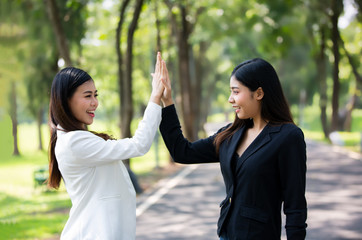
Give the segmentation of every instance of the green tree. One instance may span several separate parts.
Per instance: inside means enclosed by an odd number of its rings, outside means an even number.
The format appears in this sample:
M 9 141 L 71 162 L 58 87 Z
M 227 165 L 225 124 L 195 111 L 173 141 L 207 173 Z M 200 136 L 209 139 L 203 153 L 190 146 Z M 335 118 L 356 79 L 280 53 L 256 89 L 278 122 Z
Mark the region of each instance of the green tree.
M 121 38 L 122 29 L 125 17 L 126 9 L 129 2 L 128 0 L 124 0 L 121 5 L 120 12 L 120 16 L 118 24 L 116 31 L 116 48 L 118 59 L 118 79 L 119 85 L 120 107 L 121 131 L 121 135 L 124 139 L 132 136 L 131 131 L 131 122 L 133 118 L 133 106 L 132 91 L 132 87 L 133 55 L 133 48 L 134 34 L 137 28 L 138 21 L 142 8 L 143 4 L 143 0 L 137 0 L 134 7 L 132 19 L 128 27 L 126 54 L 125 60 L 121 48 L 122 39 Z M 126 162 L 129 167 L 129 159 Z
M 0 80 L 2 84 L 1 90 L 2 96 L 0 107 L 0 111 L 7 109 L 7 112 L 11 118 L 13 139 L 13 155 L 20 155 L 20 152 L 18 144 L 18 114 L 19 92 L 19 88 L 23 75 L 21 70 L 24 66 L 20 60 L 22 58 L 21 51 L 22 44 L 24 43 L 25 28 L 21 23 L 22 15 L 18 7 L 18 3 L 13 1 L 0 1 L 0 19 L 2 23 L 0 29 Z
M 21 6 L 22 12 L 26 21 L 23 23 L 27 30 L 26 35 L 26 43 L 27 47 L 23 49 L 25 62 L 25 68 L 27 74 L 23 81 L 27 91 L 27 101 L 25 101 L 28 111 L 37 123 L 38 141 L 38 149 L 43 151 L 43 142 L 41 130 L 41 127 L 44 122 L 44 117 L 48 107 L 51 82 L 53 77 L 58 69 L 57 63 L 58 61 L 58 52 L 54 43 L 55 41 L 52 32 L 51 26 L 48 20 L 43 3 L 38 1 L 29 1 L 23 1 Z
M 358 62 L 353 55 L 352 56 L 346 48 L 341 35 L 341 30 L 338 24 L 344 8 L 342 1 L 332 0 L 326 0 L 324 1 L 305 1 L 305 5 L 309 11 L 307 15 L 307 26 L 310 26 L 309 31 L 314 49 L 313 53 L 318 71 L 318 78 L 320 82 L 320 96 L 321 120 L 324 134 L 327 139 L 331 131 L 349 129 L 351 120 L 352 111 L 356 103 L 358 95 L 358 83 L 362 81 L 358 72 Z M 341 83 L 340 68 L 344 56 L 348 59 L 354 76 L 356 80 L 355 89 L 351 91 L 352 96 L 348 97 L 349 93 L 341 93 Z M 331 102 L 332 110 L 331 122 L 329 125 L 326 112 L 328 99 L 327 93 L 328 89 L 327 84 L 329 65 L 332 69 L 332 77 L 333 81 L 332 88 L 332 98 Z M 342 109 L 339 105 L 342 99 L 350 99 Z M 334 59 L 329 62 L 328 59 Z M 345 55 L 342 56 L 343 51 Z M 331 54 L 333 58 L 329 57 Z

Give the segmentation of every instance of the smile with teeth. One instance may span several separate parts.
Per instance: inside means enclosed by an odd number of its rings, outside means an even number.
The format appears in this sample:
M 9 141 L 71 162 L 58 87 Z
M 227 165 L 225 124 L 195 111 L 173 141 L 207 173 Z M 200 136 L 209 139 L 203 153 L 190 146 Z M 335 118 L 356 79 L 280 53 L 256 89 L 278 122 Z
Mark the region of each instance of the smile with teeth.
M 96 116 L 95 115 L 95 111 L 85 111 L 92 117 Z
M 240 107 L 236 106 L 233 106 L 233 108 L 234 108 L 236 113 L 238 113 L 240 111 Z

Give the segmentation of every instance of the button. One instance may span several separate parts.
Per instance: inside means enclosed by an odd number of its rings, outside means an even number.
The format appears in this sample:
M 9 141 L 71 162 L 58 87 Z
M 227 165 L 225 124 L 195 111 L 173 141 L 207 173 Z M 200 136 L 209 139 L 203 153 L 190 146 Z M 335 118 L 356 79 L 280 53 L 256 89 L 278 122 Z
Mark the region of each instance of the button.
M 232 199 L 230 196 L 229 201 L 231 204 Z

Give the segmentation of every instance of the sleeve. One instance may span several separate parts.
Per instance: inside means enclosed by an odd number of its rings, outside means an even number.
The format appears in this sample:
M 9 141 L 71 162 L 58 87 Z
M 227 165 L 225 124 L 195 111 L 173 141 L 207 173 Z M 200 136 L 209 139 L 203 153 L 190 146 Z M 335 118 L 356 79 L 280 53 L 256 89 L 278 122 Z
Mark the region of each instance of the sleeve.
M 286 216 L 286 223 L 285 227 L 288 240 L 298 240 L 305 239 L 306 233 L 307 205 L 305 197 L 306 175 L 306 146 L 303 133 L 299 128 L 295 128 L 285 139 L 279 159 L 279 165 L 284 205 L 283 209 Z
M 86 131 L 76 131 L 70 132 L 69 141 L 68 143 L 76 162 L 79 164 L 92 166 L 104 164 L 108 162 L 116 161 L 144 155 L 149 151 L 161 120 L 161 107 L 153 102 L 149 102 L 144 114 L 143 118 L 140 122 L 136 131 L 133 137 L 116 140 L 108 140 L 106 141 L 90 132 Z
M 176 111 L 175 106 L 171 105 L 162 109 L 162 120 L 160 126 L 160 131 L 166 146 L 175 162 L 187 164 L 200 163 L 206 163 L 217 162 L 219 161 L 215 151 L 213 141 L 216 134 L 207 138 L 198 140 L 194 142 L 189 142 L 183 135 L 178 117 Z

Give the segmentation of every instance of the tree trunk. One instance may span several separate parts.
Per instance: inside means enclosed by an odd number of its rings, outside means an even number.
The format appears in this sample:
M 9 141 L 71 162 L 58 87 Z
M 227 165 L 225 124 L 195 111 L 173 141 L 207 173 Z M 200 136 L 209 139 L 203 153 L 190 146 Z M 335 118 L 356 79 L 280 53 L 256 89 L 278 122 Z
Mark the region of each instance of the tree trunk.
M 333 71 L 333 83 L 332 106 L 332 118 L 331 131 L 341 130 L 340 122 L 339 113 L 339 92 L 340 88 L 339 75 L 339 64 L 340 60 L 339 43 L 339 35 L 338 22 L 339 16 L 341 11 L 338 6 L 338 0 L 333 0 L 332 3 L 332 17 L 331 15 L 332 31 L 331 38 L 333 45 L 332 49 L 334 58 Z
M 193 102 L 196 104 L 193 104 L 194 108 L 193 110 L 195 113 L 196 118 L 194 126 L 195 126 L 195 132 L 204 131 L 203 125 L 204 125 L 207 119 L 203 116 L 207 117 L 209 109 L 209 105 L 210 97 L 214 89 L 215 82 L 207 81 L 206 69 L 209 65 L 208 61 L 206 57 L 206 52 L 210 45 L 207 41 L 201 41 L 199 44 L 199 49 L 197 57 L 195 59 L 195 63 L 196 69 L 195 67 L 196 78 L 193 94 L 194 97 Z M 207 92 L 203 91 L 203 87 L 207 89 Z M 199 80 L 203 79 L 203 81 Z
M 327 114 L 326 112 L 328 99 L 327 96 L 327 81 L 326 60 L 326 56 L 325 52 L 326 48 L 325 27 L 321 26 L 320 34 L 321 34 L 320 46 L 319 53 L 316 57 L 317 72 L 320 85 L 320 102 L 319 102 L 321 113 L 320 117 L 323 131 L 325 138 L 328 139 L 329 137 L 329 129 L 327 121 Z
M 10 115 L 12 123 L 13 144 L 13 149 L 14 147 L 13 154 L 15 156 L 19 156 L 20 154 L 18 146 L 18 129 L 17 110 L 17 104 L 16 97 L 17 99 L 16 91 L 16 87 L 15 82 L 12 82 L 11 84 L 10 103 Z
M 121 39 L 122 33 L 122 28 L 124 21 L 126 8 L 129 3 L 129 0 L 124 0 L 122 3 L 120 10 L 120 18 L 116 31 L 116 48 L 118 64 L 118 81 L 119 87 L 120 109 L 120 121 L 121 137 L 125 137 L 126 133 L 124 129 L 123 128 L 123 117 L 125 117 L 124 104 L 125 104 L 124 93 L 125 86 L 124 85 L 124 73 L 123 56 L 121 47 L 122 43 Z M 129 160 L 128 159 L 125 163 L 129 165 Z M 129 133 L 128 133 L 129 136 L 131 134 Z
M 61 22 L 59 15 L 59 10 L 56 4 L 56 0 L 44 0 L 45 5 L 47 10 L 48 16 L 53 27 L 53 28 L 55 35 L 57 45 L 59 50 L 60 56 L 64 59 L 65 63 L 66 66 L 70 66 L 72 65 L 69 48 L 66 36 L 63 28 Z
M 42 133 L 41 129 L 43 121 L 43 117 L 44 109 L 43 107 L 40 107 L 39 111 L 38 109 L 37 120 L 38 137 L 38 150 L 42 151 L 43 149 Z
M 193 113 L 191 104 L 192 104 L 191 96 L 192 94 L 191 81 L 189 63 L 189 56 L 190 46 L 188 43 L 188 37 L 186 32 L 182 31 L 178 37 L 178 47 L 179 51 L 178 58 L 178 68 L 179 80 L 180 84 L 179 85 L 182 99 L 181 103 L 181 107 L 183 114 L 183 118 L 185 134 L 189 141 L 194 141 L 197 137 L 197 133 L 194 132 L 193 126 L 195 118 Z
M 131 137 L 131 123 L 133 116 L 132 84 L 132 66 L 133 52 L 132 54 L 133 46 L 133 39 L 134 33 L 137 28 L 137 25 L 143 3 L 143 0 L 137 0 L 134 11 L 132 21 L 130 24 L 128 29 L 127 44 L 125 63 L 124 65 L 123 58 L 121 47 L 121 40 L 122 28 L 125 18 L 125 14 L 126 8 L 129 3 L 129 0 L 123 0 L 120 11 L 120 19 L 117 27 L 116 34 L 116 47 L 118 62 L 118 76 L 120 103 L 120 120 L 121 137 L 124 138 Z M 134 187 L 137 193 L 141 193 L 143 191 L 138 183 L 136 175 L 131 171 L 130 164 L 130 159 L 126 159 L 124 162 L 129 172 L 130 177 Z
M 132 20 L 128 28 L 127 45 L 125 64 L 126 68 L 125 69 L 125 76 L 123 79 L 123 89 L 121 89 L 123 97 L 122 96 L 123 102 L 121 102 L 121 112 L 122 116 L 121 127 L 122 137 L 131 137 L 131 124 L 133 117 L 133 110 L 132 87 L 132 74 L 133 68 L 132 64 L 133 56 L 133 41 L 134 33 L 137 28 L 137 25 L 143 3 L 143 0 L 137 0 Z M 130 161 L 129 159 L 125 161 L 126 165 L 130 166 Z
M 355 77 L 356 82 L 356 86 L 354 91 L 354 95 L 352 96 L 350 101 L 347 104 L 345 108 L 346 110 L 346 115 L 344 119 L 343 128 L 346 131 L 351 131 L 352 117 L 352 113 L 358 99 L 357 88 L 358 90 L 358 85 L 362 83 L 362 76 L 358 73 L 358 69 L 357 62 L 351 55 L 346 48 L 343 40 L 341 36 L 339 35 L 340 42 L 349 62 L 352 69 L 352 71 Z
M 184 1 L 182 1 L 177 5 L 180 11 L 180 23 L 177 22 L 177 17 L 173 11 L 174 3 L 168 0 L 164 0 L 169 10 L 171 18 L 172 29 L 175 34 L 178 48 L 178 80 L 180 89 L 181 99 L 180 103 L 182 112 L 183 125 L 186 138 L 191 141 L 198 139 L 198 132 L 197 130 L 199 125 L 195 122 L 197 119 L 197 114 L 194 107 L 195 104 L 200 104 L 200 100 L 198 103 L 194 101 L 195 89 L 192 88 L 197 85 L 197 84 L 192 84 L 191 70 L 190 66 L 191 64 L 190 60 L 192 55 L 192 48 L 188 41 L 193 30 L 198 17 L 205 8 L 202 7 L 198 8 L 194 17 L 195 19 L 194 23 L 190 23 L 187 19 L 189 14 Z M 200 81 L 199 85 L 203 79 L 195 79 L 195 81 Z M 196 93 L 201 95 L 201 92 Z

